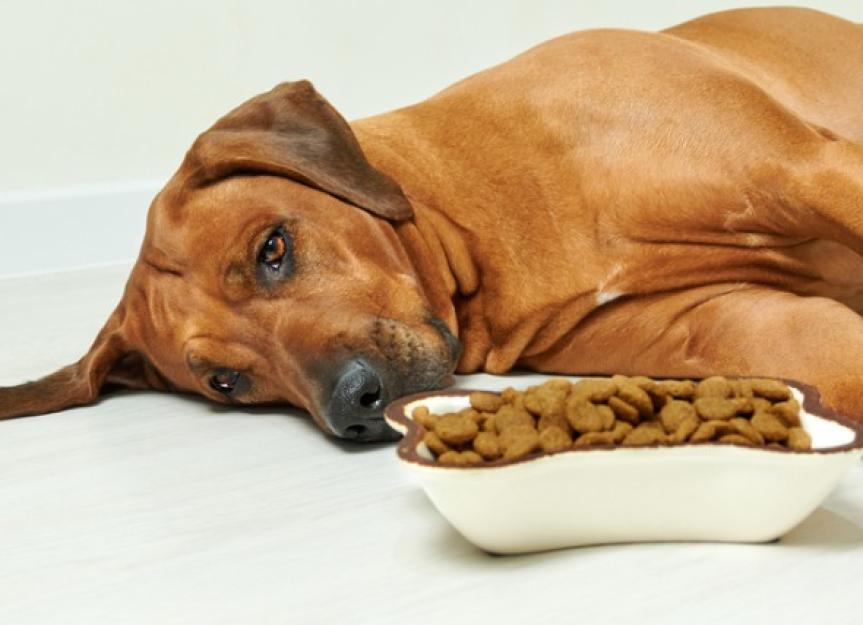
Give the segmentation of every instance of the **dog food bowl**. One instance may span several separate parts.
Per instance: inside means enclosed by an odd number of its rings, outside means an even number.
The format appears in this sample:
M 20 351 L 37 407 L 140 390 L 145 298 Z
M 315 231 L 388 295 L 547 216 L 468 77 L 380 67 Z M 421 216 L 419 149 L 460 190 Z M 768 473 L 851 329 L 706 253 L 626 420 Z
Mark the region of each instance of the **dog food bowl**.
M 414 474 L 437 509 L 469 541 L 484 550 L 503 555 L 584 545 L 649 541 L 698 541 L 763 542 L 777 539 L 801 522 L 821 503 L 863 452 L 863 426 L 822 406 L 816 388 L 794 381 L 784 380 L 801 404 L 801 423 L 813 438 L 811 451 L 778 450 L 723 443 L 672 446 L 583 448 L 481 466 L 459 467 L 437 465 L 422 440 L 422 429 L 409 417 L 416 406 L 427 406 L 432 413 L 454 412 L 469 406 L 468 390 L 439 391 L 405 397 L 390 404 L 384 413 L 388 424 L 405 435 L 397 449 L 398 457 Z

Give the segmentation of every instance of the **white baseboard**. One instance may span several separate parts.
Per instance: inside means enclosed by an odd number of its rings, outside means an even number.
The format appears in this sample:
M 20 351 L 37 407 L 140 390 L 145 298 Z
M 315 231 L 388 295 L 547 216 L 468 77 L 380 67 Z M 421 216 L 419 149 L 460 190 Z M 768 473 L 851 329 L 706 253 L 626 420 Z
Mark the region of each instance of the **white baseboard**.
M 145 229 L 147 208 L 163 183 L 146 181 L 133 183 L 90 186 L 47 191 L 0 193 L 0 278 L 23 274 L 51 272 L 87 266 L 130 261 L 137 257 Z

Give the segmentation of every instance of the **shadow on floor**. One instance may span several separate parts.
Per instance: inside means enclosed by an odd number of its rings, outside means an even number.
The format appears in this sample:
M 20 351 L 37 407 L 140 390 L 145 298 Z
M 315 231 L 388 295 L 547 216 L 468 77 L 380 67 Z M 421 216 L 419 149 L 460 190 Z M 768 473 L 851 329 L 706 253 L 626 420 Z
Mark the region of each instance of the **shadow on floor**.
M 779 544 L 822 549 L 846 549 L 852 546 L 863 544 L 863 527 L 837 513 L 824 508 L 819 508 L 800 524 L 779 540 Z

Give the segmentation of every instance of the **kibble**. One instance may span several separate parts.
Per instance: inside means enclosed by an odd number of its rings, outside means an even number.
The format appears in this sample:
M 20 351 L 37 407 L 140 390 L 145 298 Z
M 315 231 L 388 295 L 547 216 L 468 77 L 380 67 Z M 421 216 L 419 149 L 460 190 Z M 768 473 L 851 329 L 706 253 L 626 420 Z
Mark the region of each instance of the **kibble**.
M 470 418 L 461 414 L 451 414 L 442 415 L 434 425 L 434 433 L 445 443 L 452 446 L 458 446 L 472 441 L 479 431 L 477 424 Z
M 773 449 L 809 450 L 812 443 L 810 435 L 801 427 L 799 402 L 782 381 L 759 378 L 735 379 L 713 376 L 700 380 L 655 380 L 642 376 L 616 375 L 610 378 L 585 378 L 574 384 L 564 379 L 554 379 L 521 391 L 510 387 L 499 393 L 473 391 L 469 397 L 470 407 L 440 415 L 431 413 L 426 406 L 416 406 L 411 413 L 413 420 L 422 427 L 425 446 L 440 464 L 457 467 L 469 467 L 504 461 L 511 461 L 542 453 L 551 454 L 573 449 L 616 446 L 632 447 L 708 443 L 719 443 Z
M 501 456 L 500 444 L 496 435 L 491 432 L 479 432 L 473 442 L 473 446 L 474 450 L 487 460 L 495 460 Z

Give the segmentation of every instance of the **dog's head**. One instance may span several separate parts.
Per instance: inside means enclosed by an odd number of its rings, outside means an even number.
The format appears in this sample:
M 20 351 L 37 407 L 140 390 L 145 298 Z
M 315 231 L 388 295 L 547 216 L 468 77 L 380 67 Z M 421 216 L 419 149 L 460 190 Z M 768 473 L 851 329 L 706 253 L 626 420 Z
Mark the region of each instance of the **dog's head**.
M 0 390 L 0 418 L 48 412 L 94 401 L 106 384 L 194 392 L 226 404 L 290 404 L 307 409 L 322 428 L 342 438 L 381 440 L 395 437 L 380 416 L 386 402 L 403 394 L 440 386 L 454 368 L 460 346 L 438 311 L 432 310 L 416 269 L 397 236 L 394 224 L 412 218 L 412 208 L 398 184 L 370 164 L 347 123 L 306 81 L 284 84 L 241 105 L 196 139 L 176 174 L 152 202 L 143 246 L 120 303 L 84 359 L 41 380 Z

